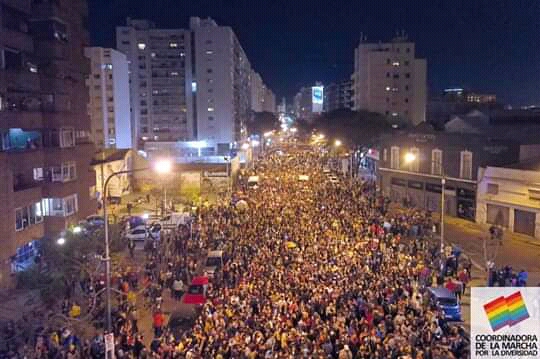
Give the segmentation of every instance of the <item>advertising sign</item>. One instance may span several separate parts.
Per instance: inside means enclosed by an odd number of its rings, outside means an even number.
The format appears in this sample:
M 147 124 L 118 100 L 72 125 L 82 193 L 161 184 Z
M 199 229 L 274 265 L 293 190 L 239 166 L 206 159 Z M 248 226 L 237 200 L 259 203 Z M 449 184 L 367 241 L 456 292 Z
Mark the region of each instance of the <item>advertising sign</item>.
M 316 86 L 312 87 L 312 112 L 322 112 L 323 110 L 324 98 L 324 87 L 322 86 Z
M 495 288 L 483 287 L 479 288 L 473 287 L 471 293 L 471 359 L 480 359 L 525 358 L 540 358 L 540 311 L 539 307 L 540 293 L 540 287 L 499 287 Z

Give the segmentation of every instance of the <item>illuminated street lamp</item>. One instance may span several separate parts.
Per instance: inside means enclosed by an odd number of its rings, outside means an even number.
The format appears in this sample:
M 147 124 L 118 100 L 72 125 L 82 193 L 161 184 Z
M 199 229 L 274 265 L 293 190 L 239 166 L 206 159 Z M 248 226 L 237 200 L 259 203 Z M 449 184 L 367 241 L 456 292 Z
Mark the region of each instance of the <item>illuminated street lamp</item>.
M 171 172 L 172 168 L 172 163 L 170 160 L 166 159 L 161 159 L 157 161 L 156 162 L 153 167 L 156 173 L 161 174 L 166 174 Z
M 104 200 L 103 207 L 103 216 L 105 223 L 105 258 L 102 258 L 106 265 L 106 312 L 107 316 L 106 318 L 107 332 L 111 334 L 112 330 L 111 289 L 111 266 L 109 232 L 109 224 L 106 201 L 107 199 L 107 188 L 109 183 L 112 178 L 118 175 L 144 171 L 146 171 L 150 168 L 144 168 L 140 169 L 133 169 L 120 171 L 111 173 L 103 183 L 102 191 Z M 165 159 L 157 160 L 152 169 L 159 174 L 163 174 L 171 172 L 172 168 L 172 161 Z M 62 237 L 57 240 L 58 245 L 63 245 L 66 239 Z
M 404 159 L 406 164 L 410 164 L 415 161 L 416 161 L 416 155 L 414 153 L 408 152 L 407 154 L 406 152 Z
M 260 142 L 256 140 L 252 140 L 251 142 L 251 146 L 254 147 L 258 147 L 260 144 Z
M 334 144 L 336 148 L 337 147 L 339 147 L 343 144 L 342 143 L 340 140 L 336 140 Z
M 436 164 L 436 165 L 441 167 L 441 174 L 440 178 L 441 182 L 441 210 L 440 233 L 440 244 L 441 266 L 441 272 L 444 266 L 443 258 L 444 250 L 444 227 L 445 205 L 445 183 L 446 181 L 444 169 L 442 167 L 442 163 L 432 161 L 432 164 Z M 405 164 L 411 164 L 419 159 L 418 158 L 417 155 L 411 152 L 407 152 L 404 157 Z
M 72 230 L 74 234 L 78 234 L 82 232 L 82 228 L 79 226 L 75 226 Z
M 265 132 L 263 136 L 267 138 L 272 136 L 273 135 L 273 131 L 267 131 L 269 132 Z
M 250 146 L 249 143 L 244 143 L 241 148 L 244 150 L 248 150 Z
M 61 238 L 58 238 L 56 242 L 57 242 L 57 244 L 62 246 L 63 245 L 67 242 L 66 241 L 64 237 L 59 237 Z
M 296 133 L 297 132 L 297 128 L 294 127 L 290 129 L 291 134 L 292 133 Z

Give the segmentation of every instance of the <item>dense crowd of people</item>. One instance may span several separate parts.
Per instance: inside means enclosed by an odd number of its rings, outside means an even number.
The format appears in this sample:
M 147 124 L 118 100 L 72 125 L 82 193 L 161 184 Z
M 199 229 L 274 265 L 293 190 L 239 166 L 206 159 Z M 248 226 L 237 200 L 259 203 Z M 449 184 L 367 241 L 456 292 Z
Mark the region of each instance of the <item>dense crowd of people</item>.
M 323 172 L 324 160 L 319 154 L 295 151 L 268 156 L 251 171 L 262 179 L 254 189 L 241 182 L 238 189 L 244 193 L 249 209 L 242 211 L 229 204 L 200 209 L 193 239 L 172 238 L 162 241 L 159 253 L 148 258 L 140 284 L 127 272 L 117 281 L 122 303 L 114 315 L 117 358 L 334 358 L 342 359 L 362 358 L 468 358 L 469 341 L 462 328 L 447 322 L 442 311 L 431 300 L 426 287 L 440 285 L 450 286 L 459 297 L 465 289 L 469 273 L 456 263 L 452 280 L 446 282 L 440 270 L 442 260 L 438 251 L 421 238 L 433 225 L 429 214 L 411 209 L 406 213 L 394 213 L 388 210 L 388 204 L 371 183 L 360 183 L 353 179 L 343 179 L 336 183 L 329 182 Z M 166 319 L 160 307 L 162 296 L 168 293 L 178 299 L 197 269 L 199 260 L 205 251 L 217 248 L 226 252 L 225 264 L 207 292 L 207 300 L 193 326 L 176 336 L 166 328 Z M 104 358 L 103 334 L 90 341 L 82 341 L 68 331 L 53 337 L 60 354 L 35 356 L 39 358 Z M 130 292 L 142 284 L 153 314 L 154 338 L 148 347 L 139 332 L 138 309 L 130 299 Z M 299 181 L 299 175 L 309 175 L 309 181 Z M 461 285 L 457 290 L 449 284 L 460 281 Z

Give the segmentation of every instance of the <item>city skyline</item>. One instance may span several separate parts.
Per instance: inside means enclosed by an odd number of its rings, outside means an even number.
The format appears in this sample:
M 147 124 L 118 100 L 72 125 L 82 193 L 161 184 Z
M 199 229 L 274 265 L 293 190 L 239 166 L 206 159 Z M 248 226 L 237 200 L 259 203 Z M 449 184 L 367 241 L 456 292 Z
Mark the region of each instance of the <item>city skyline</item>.
M 385 0 L 381 3 L 351 3 L 336 5 L 324 0 L 307 3 L 266 2 L 240 5 L 224 0 L 211 2 L 207 0 L 175 4 L 165 0 L 149 3 L 140 1 L 115 1 L 95 0 L 90 3 L 90 29 L 93 46 L 114 47 L 114 27 L 122 24 L 126 16 L 156 21 L 159 27 L 186 28 L 190 16 L 211 17 L 224 26 L 231 26 L 237 35 L 253 65 L 278 96 L 291 98 L 303 86 L 319 81 L 327 83 L 348 79 L 353 70 L 355 49 L 363 32 L 369 42 L 386 41 L 402 30 L 417 44 L 419 56 L 428 59 L 428 92 L 436 93 L 447 87 L 459 86 L 478 91 L 496 93 L 503 103 L 525 105 L 540 103 L 540 95 L 537 87 L 540 70 L 540 56 L 535 35 L 539 26 L 540 8 L 537 3 L 528 0 L 492 2 L 458 3 L 441 0 L 418 7 L 410 1 Z

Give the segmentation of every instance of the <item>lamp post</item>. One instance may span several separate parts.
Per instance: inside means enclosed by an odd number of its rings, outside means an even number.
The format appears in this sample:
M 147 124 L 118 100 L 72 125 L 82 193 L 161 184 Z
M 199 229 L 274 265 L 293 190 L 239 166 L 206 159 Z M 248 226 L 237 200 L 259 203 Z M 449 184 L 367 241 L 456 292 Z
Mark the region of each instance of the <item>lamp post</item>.
M 444 228 L 445 206 L 445 189 L 446 179 L 444 170 L 442 164 L 442 160 L 440 163 L 433 161 L 431 163 L 437 165 L 435 166 L 440 166 L 440 170 L 441 174 L 440 176 L 441 184 L 441 209 L 440 232 L 440 251 L 441 261 L 440 268 L 442 273 L 444 266 L 443 258 L 444 252 Z M 413 153 L 409 152 L 405 154 L 405 163 L 410 164 L 418 160 L 417 156 Z
M 106 317 L 107 332 L 111 334 L 112 330 L 111 303 L 111 263 L 110 252 L 109 229 L 109 224 L 106 199 L 107 199 L 107 188 L 109 183 L 112 178 L 118 175 L 144 171 L 146 171 L 150 168 L 143 168 L 139 169 L 133 169 L 120 171 L 111 173 L 103 183 L 102 193 L 104 197 L 103 214 L 105 225 L 105 258 L 101 259 L 106 262 L 106 301 L 107 319 Z M 160 160 L 155 163 L 154 168 L 155 171 L 160 174 L 164 174 L 170 172 L 172 168 L 172 163 L 167 160 Z

